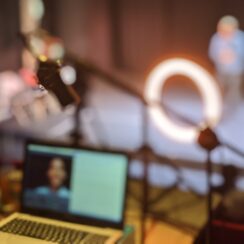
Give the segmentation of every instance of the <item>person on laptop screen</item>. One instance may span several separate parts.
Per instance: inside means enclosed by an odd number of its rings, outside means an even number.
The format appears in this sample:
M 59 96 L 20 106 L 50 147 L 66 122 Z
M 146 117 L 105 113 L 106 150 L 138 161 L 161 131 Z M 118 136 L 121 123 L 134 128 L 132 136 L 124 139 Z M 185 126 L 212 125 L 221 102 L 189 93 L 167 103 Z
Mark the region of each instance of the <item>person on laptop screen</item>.
M 35 189 L 36 193 L 39 194 L 50 196 L 54 195 L 60 197 L 64 198 L 68 198 L 69 196 L 69 190 L 65 187 L 64 183 L 67 177 L 67 175 L 64 161 L 60 158 L 54 158 L 49 162 L 49 167 L 47 173 L 47 177 L 49 182 L 49 186 L 42 186 Z
M 58 211 L 68 211 L 69 189 L 65 186 L 65 182 L 67 178 L 67 173 L 64 160 L 61 158 L 56 157 L 51 159 L 49 163 L 47 168 L 46 175 L 48 182 L 48 186 L 39 186 L 32 190 L 29 190 L 28 197 L 28 201 L 32 206 L 55 210 Z

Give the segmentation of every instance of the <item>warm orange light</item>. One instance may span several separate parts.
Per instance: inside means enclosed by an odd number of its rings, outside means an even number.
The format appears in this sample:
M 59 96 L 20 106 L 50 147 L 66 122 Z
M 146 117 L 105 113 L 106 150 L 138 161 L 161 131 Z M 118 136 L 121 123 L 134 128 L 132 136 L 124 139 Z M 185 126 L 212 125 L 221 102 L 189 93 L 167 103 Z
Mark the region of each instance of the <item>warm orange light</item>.
M 214 78 L 203 68 L 199 65 L 189 60 L 178 58 L 174 58 L 162 62 L 153 69 L 147 78 L 145 90 L 145 98 L 150 105 L 149 110 L 150 114 L 155 124 L 161 132 L 174 139 L 180 142 L 192 143 L 196 141 L 199 133 L 199 128 L 200 127 L 207 126 L 214 127 L 219 122 L 222 111 L 222 102 L 220 90 Z M 161 94 L 162 89 L 167 79 L 174 75 L 182 75 L 190 78 L 195 83 L 199 90 L 203 99 L 205 120 L 199 127 L 187 127 L 183 127 L 176 124 L 168 118 L 167 114 L 159 107 Z
M 43 62 L 46 62 L 48 60 L 47 56 L 46 56 L 42 54 L 38 56 L 39 60 Z

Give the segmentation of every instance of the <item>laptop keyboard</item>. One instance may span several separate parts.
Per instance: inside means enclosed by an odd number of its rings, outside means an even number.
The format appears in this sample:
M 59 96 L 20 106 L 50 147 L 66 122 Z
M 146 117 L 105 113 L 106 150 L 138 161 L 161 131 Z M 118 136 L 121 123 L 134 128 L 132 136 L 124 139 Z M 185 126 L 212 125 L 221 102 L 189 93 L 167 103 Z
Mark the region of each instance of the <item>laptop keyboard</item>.
M 19 218 L 16 218 L 6 224 L 0 228 L 0 231 L 14 234 L 23 236 L 30 237 L 62 244 L 77 244 L 81 243 L 90 244 L 103 244 L 110 237 L 102 235 L 99 235 L 72 229 L 53 225 L 40 223 Z

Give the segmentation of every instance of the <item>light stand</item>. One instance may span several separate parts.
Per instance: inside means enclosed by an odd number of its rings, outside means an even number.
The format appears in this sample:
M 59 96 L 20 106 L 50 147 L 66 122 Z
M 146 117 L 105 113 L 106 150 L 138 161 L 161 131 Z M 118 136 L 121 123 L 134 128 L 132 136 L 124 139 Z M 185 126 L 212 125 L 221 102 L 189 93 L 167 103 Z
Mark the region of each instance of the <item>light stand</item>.
M 100 77 L 104 81 L 135 97 L 139 98 L 143 103 L 143 123 L 142 127 L 143 143 L 141 147 L 138 152 L 142 154 L 143 158 L 144 169 L 143 182 L 143 191 L 142 214 L 142 244 L 145 237 L 145 217 L 148 210 L 148 203 L 149 205 L 148 196 L 148 178 L 149 152 L 153 153 L 162 163 L 161 157 L 155 154 L 148 144 L 148 140 L 147 129 L 148 121 L 147 106 L 151 106 L 144 99 L 142 95 L 127 86 L 122 82 L 116 78 L 112 75 L 91 64 L 77 58 L 72 55 L 68 55 L 81 69 L 93 75 Z M 207 151 L 207 160 L 206 164 L 208 189 L 209 189 L 208 196 L 208 219 L 209 217 L 208 226 L 208 243 L 211 243 L 211 232 L 212 210 L 212 196 L 211 175 L 212 171 L 211 152 L 217 147 L 221 145 L 225 146 L 239 154 L 244 157 L 244 153 L 241 152 L 237 149 L 226 143 L 220 144 L 217 137 L 211 129 L 207 128 L 200 132 L 198 140 L 198 144 Z M 80 102 L 77 104 L 76 109 L 74 116 L 75 125 L 72 135 L 73 140 L 75 144 L 79 144 L 79 142 L 82 137 L 80 130 L 81 125 L 80 114 L 85 105 L 83 97 Z M 181 115 L 178 116 L 178 114 L 172 110 L 166 107 L 166 110 L 168 110 L 178 117 L 185 121 L 191 121 L 187 118 L 185 118 Z M 24 36 L 24 43 L 29 50 L 30 48 Z
M 143 197 L 142 201 L 141 226 L 141 243 L 143 244 L 146 237 L 145 232 L 146 234 L 146 214 L 148 213 L 149 195 L 148 185 L 149 185 L 148 179 L 149 177 L 149 160 L 148 156 L 149 152 L 152 152 L 152 150 L 148 145 L 148 123 L 149 125 L 148 118 L 148 114 L 147 105 L 143 98 L 142 125 L 142 138 L 143 142 L 141 147 L 138 151 L 142 154 L 143 162 Z
M 145 225 L 146 215 L 148 212 L 149 197 L 148 184 L 148 175 L 149 157 L 149 153 L 153 153 L 159 160 L 161 163 L 160 156 L 155 155 L 155 154 L 148 144 L 148 113 L 147 108 L 150 104 L 147 103 L 141 95 L 125 85 L 123 82 L 115 78 L 111 75 L 95 66 L 76 59 L 77 64 L 88 73 L 102 78 L 102 80 L 110 85 L 114 86 L 125 92 L 138 98 L 143 102 L 143 109 L 142 134 L 143 142 L 141 148 L 137 151 L 142 155 L 143 169 L 143 196 L 142 207 L 141 222 L 142 220 L 141 229 L 142 237 L 141 242 L 143 243 L 145 236 Z M 207 160 L 206 164 L 208 191 L 207 201 L 208 215 L 208 221 L 207 236 L 208 244 L 212 244 L 211 226 L 212 218 L 212 192 L 211 177 L 212 171 L 211 152 L 217 147 L 221 145 L 225 146 L 234 151 L 244 157 L 244 154 L 237 149 L 230 145 L 226 143 L 220 143 L 216 135 L 211 129 L 207 128 L 200 132 L 198 140 L 198 144 L 207 151 Z M 75 143 L 79 143 L 80 136 L 80 112 L 84 105 L 81 101 L 76 108 L 75 117 L 75 128 L 73 136 Z M 195 123 L 186 118 L 183 116 L 178 114 L 169 107 L 164 108 L 184 121 L 191 122 L 190 125 Z
M 143 180 L 142 178 L 143 193 L 141 209 L 142 210 L 141 217 L 141 243 L 144 243 L 145 237 L 146 223 L 146 215 L 148 212 L 148 205 L 150 204 L 149 199 L 149 195 L 148 184 L 149 186 L 148 177 L 148 167 L 150 162 L 149 155 L 152 154 L 161 162 L 163 163 L 163 159 L 159 156 L 155 154 L 148 143 L 148 123 L 149 125 L 148 116 L 148 109 L 147 109 L 149 105 L 142 95 L 135 91 L 131 88 L 130 88 L 121 81 L 116 78 L 112 75 L 106 72 L 92 64 L 83 61 L 69 54 L 69 59 L 72 60 L 82 69 L 86 72 L 96 76 L 103 79 L 102 80 L 111 86 L 115 87 L 124 92 L 137 98 L 141 101 L 143 106 L 142 109 L 142 145 L 136 153 L 142 155 L 143 169 Z M 78 118 L 81 107 L 77 107 L 76 113 L 76 117 L 75 122 L 80 123 L 79 117 Z M 75 127 L 77 132 L 77 129 L 81 127 L 77 123 Z
M 212 194 L 212 186 L 211 181 L 212 169 L 211 152 L 220 145 L 219 141 L 215 133 L 209 128 L 205 128 L 204 130 L 200 131 L 198 139 L 198 143 L 202 148 L 206 150 L 207 154 L 206 168 L 207 176 L 207 184 L 208 188 L 207 201 L 207 205 L 208 217 L 206 238 L 207 240 L 207 244 L 212 244 Z
M 143 196 L 141 204 L 142 204 L 141 209 L 141 243 L 143 244 L 145 239 L 146 219 L 146 215 L 148 211 L 148 201 L 149 197 L 148 184 L 148 173 L 149 159 L 148 154 L 150 150 L 152 152 L 151 148 L 148 145 L 148 128 L 147 130 L 148 122 L 148 117 L 147 104 L 145 100 L 138 94 L 137 94 L 131 89 L 124 85 L 123 82 L 119 81 L 112 76 L 94 66 L 89 64 L 89 65 L 83 62 L 79 62 L 80 66 L 85 68 L 87 72 L 89 72 L 88 71 L 97 76 L 101 78 L 106 82 L 113 86 L 114 86 L 128 94 L 132 95 L 136 97 L 140 97 L 138 98 L 143 101 L 142 116 L 142 142 L 143 140 L 142 146 L 139 148 L 138 153 L 142 154 L 143 170 Z
M 82 69 L 86 72 L 99 77 L 103 79 L 102 80 L 110 85 L 114 86 L 123 91 L 140 99 L 143 103 L 142 129 L 143 141 L 141 148 L 137 151 L 142 155 L 143 169 L 144 169 L 143 182 L 143 196 L 142 207 L 141 222 L 142 220 L 141 228 L 142 238 L 141 240 L 143 244 L 145 237 L 145 218 L 148 211 L 149 200 L 148 179 L 149 153 L 153 153 L 159 160 L 161 163 L 160 156 L 155 155 L 155 154 L 148 144 L 148 113 L 147 108 L 150 104 L 147 103 L 141 95 L 125 85 L 123 82 L 115 78 L 111 75 L 107 73 L 93 65 L 84 62 L 77 59 L 74 59 L 80 67 Z M 198 144 L 207 151 L 207 160 L 206 165 L 208 189 L 209 189 L 208 196 L 207 204 L 208 208 L 208 226 L 207 239 L 209 244 L 212 244 L 211 233 L 212 209 L 212 195 L 211 176 L 212 170 L 211 153 L 217 146 L 223 145 L 236 152 L 244 156 L 244 154 L 228 144 L 224 143 L 220 144 L 217 137 L 211 129 L 208 128 L 202 131 L 201 130 L 198 140 Z M 74 143 L 78 143 L 82 135 L 80 133 L 80 127 L 81 123 L 80 118 L 80 111 L 84 108 L 84 104 L 81 99 L 81 101 L 76 108 L 76 111 L 74 116 L 75 126 L 74 132 L 72 136 L 74 140 Z M 184 121 L 194 124 L 194 122 L 191 122 L 188 118 L 184 118 L 184 116 L 178 114 L 171 109 L 165 106 L 165 109 Z

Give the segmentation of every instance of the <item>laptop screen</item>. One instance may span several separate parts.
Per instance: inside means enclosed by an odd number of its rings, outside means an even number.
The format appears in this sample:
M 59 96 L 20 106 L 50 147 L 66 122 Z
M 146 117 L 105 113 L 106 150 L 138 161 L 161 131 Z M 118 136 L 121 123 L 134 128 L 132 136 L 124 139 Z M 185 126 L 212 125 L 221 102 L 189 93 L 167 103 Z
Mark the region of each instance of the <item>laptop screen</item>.
M 118 223 L 122 222 L 123 216 L 127 174 L 127 169 L 128 159 L 124 154 L 120 153 L 108 152 L 62 146 L 28 143 L 27 148 L 24 176 L 24 181 L 22 199 L 22 207 L 34 210 L 62 213 L 67 215 Z

